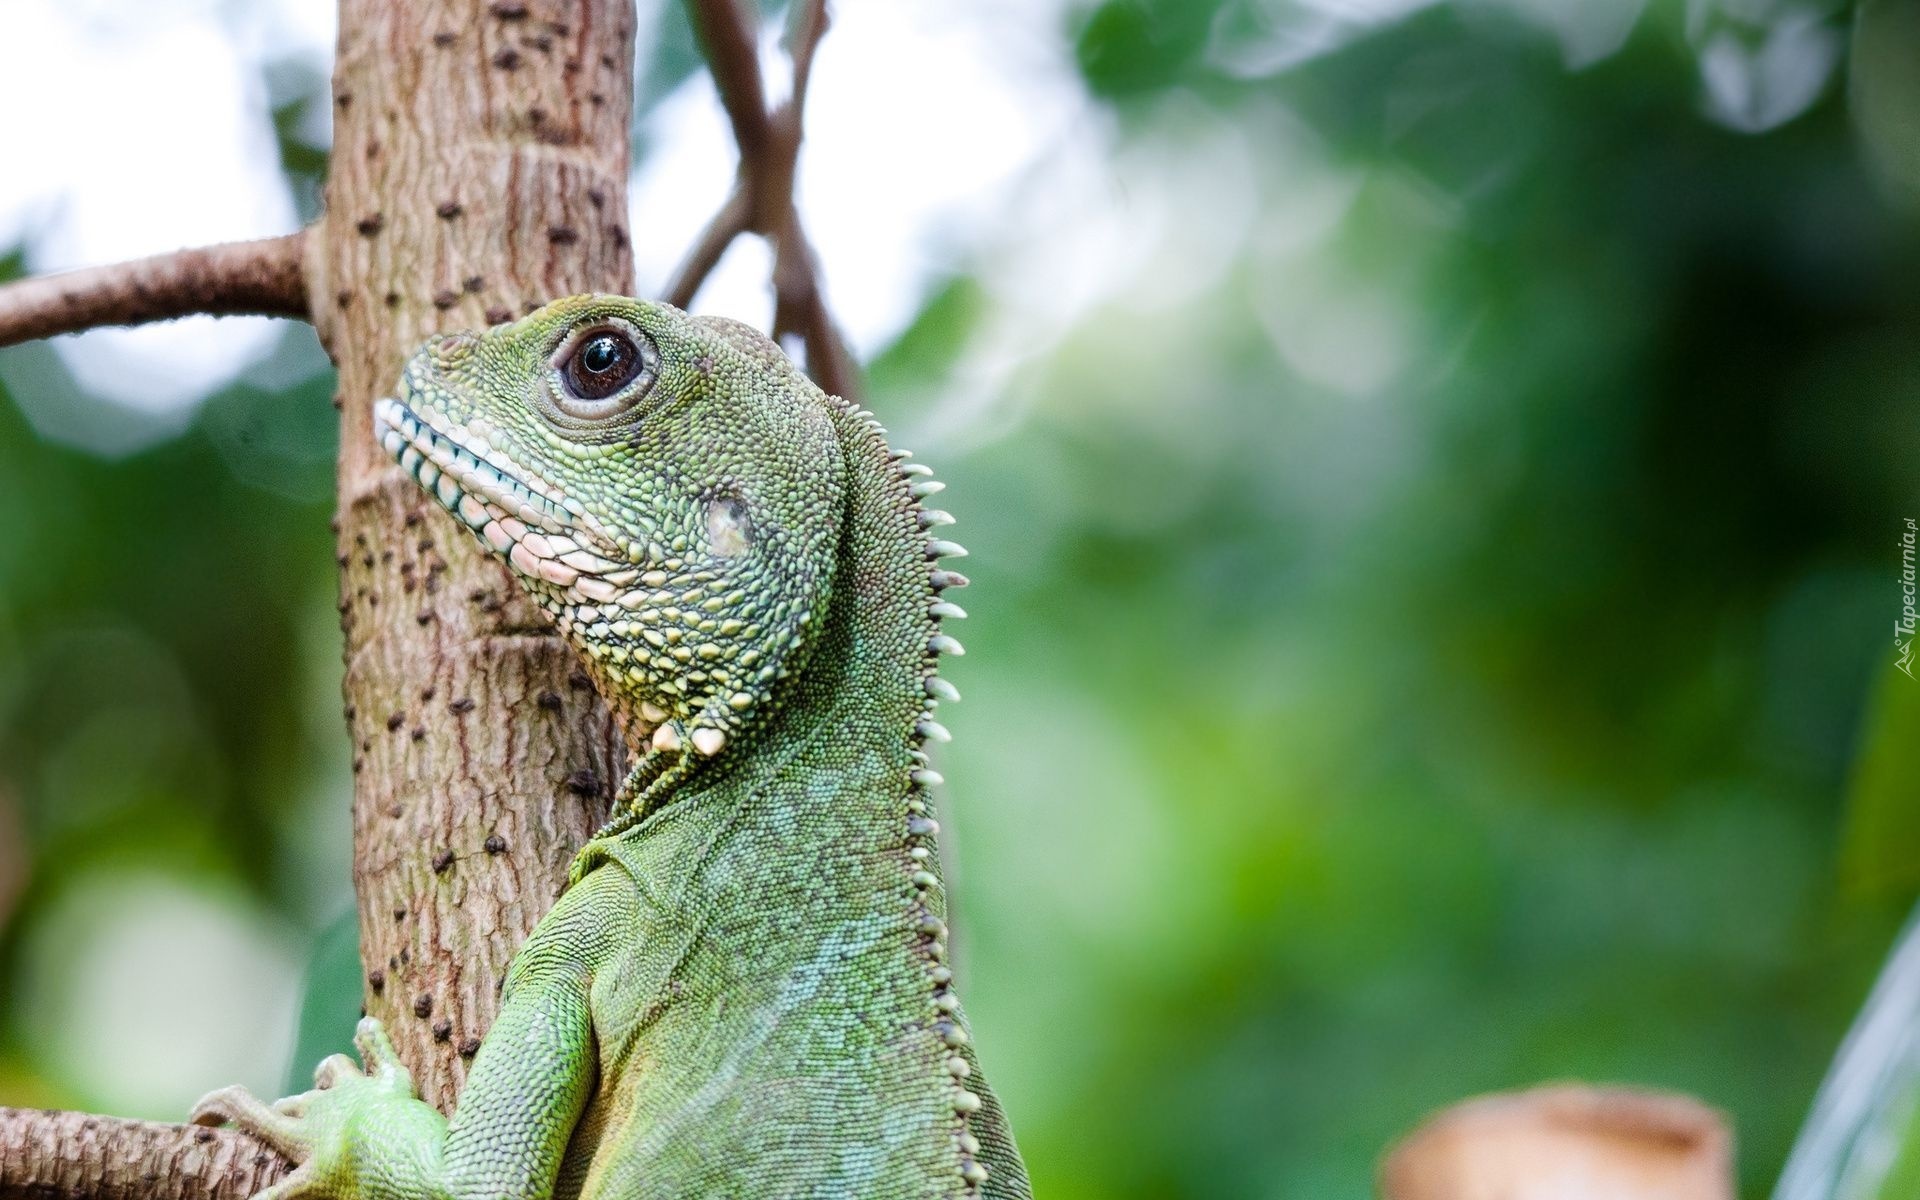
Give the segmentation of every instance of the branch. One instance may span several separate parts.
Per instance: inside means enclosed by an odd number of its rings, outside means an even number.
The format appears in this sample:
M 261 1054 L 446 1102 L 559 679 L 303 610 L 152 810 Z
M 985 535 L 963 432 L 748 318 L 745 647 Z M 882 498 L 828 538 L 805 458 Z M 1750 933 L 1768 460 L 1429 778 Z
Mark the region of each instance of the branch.
M 783 106 L 780 119 L 791 126 L 795 143 L 799 140 L 805 99 L 810 81 L 815 52 L 831 23 L 825 0 L 807 0 L 799 13 L 790 44 L 793 67 L 792 94 Z
M 688 307 L 701 286 L 735 238 L 750 227 L 752 201 L 745 186 L 737 185 L 723 205 L 715 214 L 675 271 L 663 294 L 666 302 L 680 308 Z
M 1481 1096 L 1458 1103 L 1430 1117 L 1393 1147 L 1378 1166 L 1378 1191 L 1383 1200 L 1451 1200 L 1458 1197 L 1657 1196 L 1680 1200 L 1734 1200 L 1735 1180 L 1732 1131 L 1724 1115 L 1689 1096 L 1627 1087 L 1555 1084 L 1523 1091 Z
M 0 346 L 107 325 L 131 325 L 201 313 L 220 315 L 261 315 L 306 318 L 309 314 L 302 268 L 303 231 L 274 238 L 193 248 L 123 263 L 22 280 L 0 287 Z
M 825 301 L 816 257 L 799 218 L 794 199 L 797 158 L 803 135 L 803 113 L 815 52 L 830 23 L 826 0 L 803 0 L 797 11 L 789 44 L 793 67 L 793 93 L 774 111 L 769 112 L 757 57 L 757 42 L 749 9 L 738 0 L 688 0 L 690 12 L 740 149 L 739 177 L 733 192 L 710 221 L 666 287 L 667 302 L 686 307 L 736 236 L 749 231 L 765 236 L 774 249 L 775 338 L 790 333 L 802 338 L 808 371 L 825 391 L 854 400 L 858 375 Z
M 783 233 L 776 240 L 776 260 L 774 268 L 776 303 L 773 334 L 776 340 L 788 333 L 799 335 L 806 349 L 807 365 L 817 384 L 828 393 L 852 400 L 857 383 L 852 360 L 826 304 L 819 283 L 818 259 L 800 226 L 797 212 L 791 212 Z
M 244 1134 L 229 1130 L 121 1119 L 74 1112 L 58 1112 L 0 1107 L 0 1200 L 243 1200 L 288 1175 L 293 1165 Z
M 750 11 L 737 0 L 689 0 L 690 14 L 698 36 L 704 48 L 719 95 L 731 121 L 743 162 L 763 154 L 769 136 L 764 87 L 758 64 L 757 40 Z

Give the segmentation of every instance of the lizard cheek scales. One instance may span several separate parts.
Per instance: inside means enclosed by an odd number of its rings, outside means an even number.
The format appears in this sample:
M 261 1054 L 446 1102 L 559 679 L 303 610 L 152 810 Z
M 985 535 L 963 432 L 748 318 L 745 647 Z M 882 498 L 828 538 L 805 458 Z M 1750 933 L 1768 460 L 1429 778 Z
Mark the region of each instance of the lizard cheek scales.
M 626 732 L 637 762 L 615 803 L 615 818 L 575 861 L 573 896 L 610 860 L 642 877 L 630 858 L 666 852 L 689 804 L 784 805 L 756 817 L 786 857 L 747 860 L 721 883 L 730 897 L 769 887 L 768 866 L 794 870 L 794 895 L 861 894 L 857 919 L 823 925 L 811 962 L 868 965 L 785 976 L 779 1004 L 802 1004 L 797 986 L 853 989 L 808 1010 L 833 1046 L 881 1035 L 863 1058 L 808 1057 L 823 1113 L 877 1101 L 876 1122 L 924 1129 L 931 1139 L 907 1156 L 894 1133 L 878 1162 L 930 1164 L 941 1193 L 977 1195 L 992 1173 L 999 1195 L 1027 1195 L 1018 1157 L 979 1072 L 952 982 L 929 788 L 940 782 L 920 744 L 948 739 L 933 711 L 959 694 L 934 672 L 939 657 L 964 652 L 939 623 L 965 614 L 941 594 L 967 581 L 940 563 L 966 551 L 929 533 L 952 519 L 919 503 L 940 488 L 905 451 L 889 451 L 872 416 L 818 392 L 764 337 L 730 322 L 695 319 L 667 306 L 616 297 L 570 297 L 492 331 L 434 339 L 405 368 L 397 398 L 375 403 L 375 435 L 408 473 L 517 574 L 583 658 Z M 773 927 L 787 931 L 838 911 L 772 893 Z M 615 1195 L 621 1169 L 596 1155 L 593 1179 Z M 778 960 L 784 935 L 770 934 L 747 957 Z M 925 1063 L 925 1075 L 861 1079 L 904 1063 Z M 676 1009 L 653 1011 L 650 1037 L 668 1037 Z M 806 746 L 808 783 L 781 767 Z M 734 1171 L 724 1154 L 700 1159 L 699 1172 Z M 719 861 L 723 842 L 703 841 L 700 862 Z M 657 913 L 660 934 L 691 917 Z M 792 1194 L 843 1194 L 795 1185 Z M 721 1008 L 753 1001 L 723 994 Z

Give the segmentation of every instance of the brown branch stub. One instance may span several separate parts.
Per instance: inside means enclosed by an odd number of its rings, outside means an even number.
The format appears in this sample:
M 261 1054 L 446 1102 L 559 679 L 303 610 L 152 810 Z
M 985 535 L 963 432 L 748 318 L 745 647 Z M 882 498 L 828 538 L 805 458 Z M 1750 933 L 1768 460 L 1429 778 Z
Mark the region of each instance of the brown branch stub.
M 1429 1118 L 1390 1150 L 1380 1164 L 1379 1191 L 1384 1200 L 1456 1200 L 1495 1195 L 1516 1200 L 1544 1200 L 1573 1193 L 1630 1196 L 1654 1200 L 1734 1200 L 1733 1137 L 1725 1115 L 1686 1095 L 1634 1088 L 1561 1084 L 1468 1099 Z
M 230 1130 L 122 1119 L 89 1114 L 0 1107 L 0 1200 L 243 1200 L 288 1175 L 293 1165 L 244 1134 Z
M 306 318 L 309 312 L 302 263 L 304 231 L 273 238 L 193 248 L 122 263 L 21 280 L 0 287 L 0 346 L 102 326 L 132 325 L 195 314 L 260 315 Z

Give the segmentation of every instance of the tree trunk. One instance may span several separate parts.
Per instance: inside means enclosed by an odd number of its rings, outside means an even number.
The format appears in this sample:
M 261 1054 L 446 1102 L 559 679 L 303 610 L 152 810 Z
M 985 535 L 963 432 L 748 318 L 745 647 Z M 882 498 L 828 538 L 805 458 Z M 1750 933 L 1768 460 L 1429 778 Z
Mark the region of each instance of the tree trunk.
M 308 300 L 323 341 L 338 366 L 342 415 L 338 537 L 347 721 L 354 744 L 354 856 L 368 1012 L 383 1019 L 427 1100 L 446 1110 L 493 1015 L 509 959 L 559 892 L 571 854 L 603 820 L 625 758 L 614 723 L 569 651 L 508 572 L 397 468 L 371 437 L 371 400 L 391 392 L 403 361 L 428 333 L 495 324 L 567 293 L 633 290 L 625 217 L 634 13 L 627 0 L 344 0 L 334 81 L 335 131 L 325 219 L 305 247 Z

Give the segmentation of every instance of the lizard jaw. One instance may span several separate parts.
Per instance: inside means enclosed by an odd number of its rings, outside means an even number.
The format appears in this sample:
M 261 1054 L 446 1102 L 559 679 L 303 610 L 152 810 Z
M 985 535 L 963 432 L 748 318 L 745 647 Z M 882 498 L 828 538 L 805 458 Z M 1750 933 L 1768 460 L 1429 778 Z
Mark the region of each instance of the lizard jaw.
M 632 582 L 640 572 L 592 516 L 467 427 L 456 426 L 429 408 L 415 409 L 399 399 L 381 398 L 373 402 L 373 432 L 383 447 L 431 495 L 522 574 L 566 590 L 581 588 L 593 594 Z

